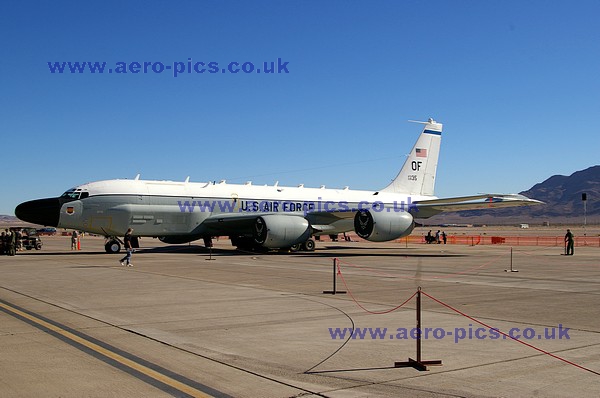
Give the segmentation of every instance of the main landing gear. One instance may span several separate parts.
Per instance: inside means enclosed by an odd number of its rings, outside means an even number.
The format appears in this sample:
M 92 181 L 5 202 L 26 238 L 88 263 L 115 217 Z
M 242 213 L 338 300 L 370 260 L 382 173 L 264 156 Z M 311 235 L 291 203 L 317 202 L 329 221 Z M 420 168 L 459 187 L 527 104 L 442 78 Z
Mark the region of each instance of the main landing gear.
M 270 250 L 256 243 L 252 237 L 234 237 L 230 237 L 232 245 L 237 247 L 240 251 L 241 250 L 260 252 L 266 252 Z M 315 250 L 316 246 L 315 239 L 310 238 L 304 242 L 296 244 L 286 248 L 282 248 L 279 250 L 288 250 L 292 252 L 304 251 L 311 252 Z
M 311 238 L 309 238 L 309 239 L 302 243 L 297 244 L 290 247 L 289 250 L 292 252 L 302 251 L 306 251 L 311 252 L 315 250 L 316 246 L 315 240 Z
M 105 251 L 110 254 L 112 254 L 120 252 L 121 248 L 124 244 L 118 237 L 114 236 L 105 236 Z M 131 245 L 133 249 L 137 249 L 140 247 L 139 240 L 139 236 L 131 236 Z
M 121 243 L 117 240 L 113 238 L 107 238 L 107 240 L 105 244 L 105 250 L 106 252 L 111 254 L 120 252 L 121 248 Z

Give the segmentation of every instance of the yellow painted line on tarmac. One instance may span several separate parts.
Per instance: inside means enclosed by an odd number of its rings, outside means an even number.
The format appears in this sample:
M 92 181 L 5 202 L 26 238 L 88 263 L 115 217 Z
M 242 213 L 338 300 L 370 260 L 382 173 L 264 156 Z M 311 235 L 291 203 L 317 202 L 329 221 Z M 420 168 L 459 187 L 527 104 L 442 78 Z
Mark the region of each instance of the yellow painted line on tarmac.
M 169 386 L 193 397 L 212 397 L 201 391 L 138 363 L 122 356 L 96 344 L 59 327 L 20 310 L 4 303 L 0 301 L 0 307 L 6 310 L 54 332 L 64 337 L 132 369 Z

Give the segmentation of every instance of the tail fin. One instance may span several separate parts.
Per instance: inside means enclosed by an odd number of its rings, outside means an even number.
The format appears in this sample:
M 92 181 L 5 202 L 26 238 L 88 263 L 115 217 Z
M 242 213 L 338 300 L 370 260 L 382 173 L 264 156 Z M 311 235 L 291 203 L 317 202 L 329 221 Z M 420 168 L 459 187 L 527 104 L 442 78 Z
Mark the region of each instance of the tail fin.
M 426 122 L 422 122 L 425 126 L 415 145 L 396 178 L 380 192 L 402 193 L 414 195 L 419 195 L 430 196 L 434 195 L 434 189 L 440 146 L 442 129 L 442 124 L 436 122 L 431 118 Z

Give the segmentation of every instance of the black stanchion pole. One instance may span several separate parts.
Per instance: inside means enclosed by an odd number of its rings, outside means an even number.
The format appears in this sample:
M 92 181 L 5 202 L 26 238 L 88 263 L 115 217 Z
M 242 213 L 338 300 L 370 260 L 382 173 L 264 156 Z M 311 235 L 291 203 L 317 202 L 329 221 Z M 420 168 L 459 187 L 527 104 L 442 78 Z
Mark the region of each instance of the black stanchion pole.
M 520 272 L 517 270 L 513 269 L 513 247 L 511 247 L 510 250 L 510 270 L 505 270 L 505 272 Z
M 421 337 L 422 333 L 421 322 L 421 289 L 419 286 L 416 299 L 417 305 L 416 321 L 416 325 L 418 333 L 418 337 L 416 340 L 417 362 L 421 363 L 422 358 L 421 357 Z M 427 370 L 426 368 L 423 370 Z
M 332 295 L 339 294 L 346 294 L 346 291 L 337 291 L 336 286 L 337 273 L 338 269 L 338 264 L 337 264 L 339 260 L 335 257 L 333 260 L 333 290 L 329 291 L 323 291 L 323 294 L 334 294 Z
M 337 262 L 337 258 L 334 258 L 333 261 L 333 294 L 337 293 L 336 292 L 336 274 Z
M 416 348 L 416 355 L 417 359 L 415 360 L 409 357 L 408 361 L 402 362 L 395 362 L 393 366 L 397 368 L 402 367 L 412 367 L 420 371 L 426 371 L 428 370 L 427 366 L 436 365 L 442 365 L 442 360 L 433 360 L 423 361 L 421 352 L 422 350 L 422 343 L 421 338 L 422 334 L 421 309 L 421 287 L 419 287 L 417 293 L 416 302 L 417 300 L 416 317 L 416 327 L 417 331 Z

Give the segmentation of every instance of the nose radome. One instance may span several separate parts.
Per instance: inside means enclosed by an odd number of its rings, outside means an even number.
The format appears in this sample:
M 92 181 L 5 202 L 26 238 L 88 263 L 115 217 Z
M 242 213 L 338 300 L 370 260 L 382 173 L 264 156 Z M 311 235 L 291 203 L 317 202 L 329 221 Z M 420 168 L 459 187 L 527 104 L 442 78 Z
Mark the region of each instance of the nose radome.
M 48 198 L 46 199 L 41 199 L 29 201 L 19 204 L 15 209 L 15 214 L 20 220 L 35 224 L 47 226 L 57 227 L 59 220 L 61 204 L 59 198 Z

